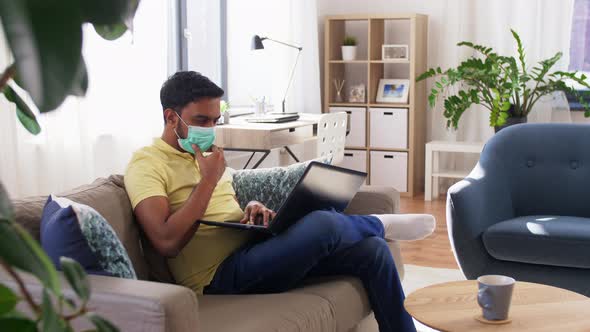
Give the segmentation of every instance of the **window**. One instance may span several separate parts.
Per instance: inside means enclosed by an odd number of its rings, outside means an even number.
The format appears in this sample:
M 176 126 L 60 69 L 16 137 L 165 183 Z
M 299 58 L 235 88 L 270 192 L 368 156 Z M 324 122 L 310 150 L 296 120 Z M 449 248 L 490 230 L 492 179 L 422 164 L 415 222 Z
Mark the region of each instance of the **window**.
M 572 25 L 570 47 L 570 58 L 569 69 L 583 72 L 590 77 L 590 0 L 575 0 L 572 21 Z M 579 103 L 577 98 L 569 94 L 566 94 L 571 110 L 584 110 Z M 590 99 L 590 91 L 578 84 L 574 83 L 574 85 L 587 100 Z
M 590 0 L 576 0 L 574 6 L 570 47 L 570 60 L 569 69 L 590 72 Z

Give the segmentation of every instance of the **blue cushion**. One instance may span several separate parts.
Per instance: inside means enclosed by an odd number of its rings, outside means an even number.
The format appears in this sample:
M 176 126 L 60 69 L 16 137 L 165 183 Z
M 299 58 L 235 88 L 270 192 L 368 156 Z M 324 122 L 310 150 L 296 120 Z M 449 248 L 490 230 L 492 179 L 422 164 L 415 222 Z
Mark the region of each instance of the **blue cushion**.
M 109 224 L 97 211 L 86 205 L 78 204 L 64 198 L 49 196 L 43 211 L 41 223 L 41 245 L 53 262 L 57 269 L 61 269 L 59 260 L 62 256 L 71 258 L 80 263 L 87 273 L 125 278 L 136 279 L 136 275 L 130 260 L 122 244 Z
M 590 219 L 581 217 L 536 215 L 520 217 L 498 223 L 488 228 L 483 235 L 483 242 L 489 254 L 499 260 L 536 264 L 590 269 Z

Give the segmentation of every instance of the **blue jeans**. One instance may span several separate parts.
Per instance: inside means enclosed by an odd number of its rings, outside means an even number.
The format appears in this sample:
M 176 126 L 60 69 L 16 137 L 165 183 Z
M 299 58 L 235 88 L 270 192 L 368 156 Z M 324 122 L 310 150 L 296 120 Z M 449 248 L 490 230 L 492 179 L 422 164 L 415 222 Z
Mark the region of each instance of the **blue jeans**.
M 221 264 L 210 285 L 205 288 L 205 294 L 273 293 L 281 292 L 294 288 L 306 277 L 341 275 L 348 275 L 358 277 L 364 286 L 381 331 L 416 331 L 412 319 L 403 306 L 404 295 L 391 252 L 383 238 L 384 232 L 381 222 L 374 216 L 350 216 L 331 211 L 315 211 L 306 216 L 279 235 L 257 243 L 250 244 L 233 253 Z

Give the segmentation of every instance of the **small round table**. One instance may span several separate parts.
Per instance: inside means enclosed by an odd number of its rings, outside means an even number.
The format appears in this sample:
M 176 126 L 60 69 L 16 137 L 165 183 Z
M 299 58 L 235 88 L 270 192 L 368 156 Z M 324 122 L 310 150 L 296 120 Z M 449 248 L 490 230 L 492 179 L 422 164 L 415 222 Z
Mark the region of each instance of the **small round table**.
M 491 325 L 480 322 L 474 318 L 482 314 L 477 302 L 478 285 L 476 280 L 468 280 L 438 284 L 419 289 L 407 296 L 404 305 L 407 311 L 417 320 L 423 324 L 437 330 L 453 332 L 467 331 L 471 332 L 486 331 L 525 331 L 529 332 L 534 331 L 590 331 L 590 298 L 574 292 L 551 286 L 525 282 L 516 282 L 514 289 L 509 315 L 511 322 L 503 325 Z

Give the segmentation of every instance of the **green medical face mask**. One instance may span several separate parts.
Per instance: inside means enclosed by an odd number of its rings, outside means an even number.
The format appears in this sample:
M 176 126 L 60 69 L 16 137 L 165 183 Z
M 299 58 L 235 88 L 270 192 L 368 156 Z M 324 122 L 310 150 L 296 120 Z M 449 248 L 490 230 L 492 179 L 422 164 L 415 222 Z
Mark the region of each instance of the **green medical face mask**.
M 176 113 L 179 118 L 182 122 L 188 129 L 188 133 L 186 138 L 182 139 L 174 129 L 174 132 L 178 138 L 178 142 L 182 149 L 192 154 L 196 153 L 190 144 L 194 144 L 198 146 L 202 152 L 207 151 L 213 144 L 215 140 L 215 127 L 209 127 L 191 126 L 187 125 L 185 121 Z

